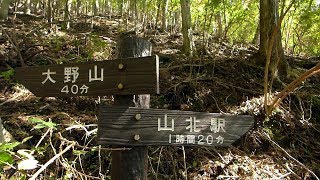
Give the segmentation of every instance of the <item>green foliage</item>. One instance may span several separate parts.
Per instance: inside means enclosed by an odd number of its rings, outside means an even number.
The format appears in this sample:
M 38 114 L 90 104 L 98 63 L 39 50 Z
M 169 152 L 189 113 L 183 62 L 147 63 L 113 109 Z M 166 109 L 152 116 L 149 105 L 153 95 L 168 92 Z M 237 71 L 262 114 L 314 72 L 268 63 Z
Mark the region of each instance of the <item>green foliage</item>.
M 9 80 L 13 77 L 14 73 L 14 69 L 12 68 L 11 68 L 8 70 L 0 73 L 0 77 L 4 78 L 5 80 Z
M 81 150 L 73 150 L 73 154 L 76 155 L 83 155 L 87 154 L 87 151 Z
M 245 1 L 233 1 L 211 0 L 200 2 L 192 1 L 192 17 L 194 23 L 201 22 L 198 28 L 202 28 L 201 30 L 206 32 L 215 36 L 217 35 L 218 27 L 218 21 L 216 17 L 219 13 L 221 16 L 221 23 L 223 33 L 227 39 L 237 42 L 251 42 L 258 24 L 259 10 L 258 8 L 259 6 L 258 2 L 252 1 L 249 2 Z
M 0 151 L 12 151 L 13 149 L 14 148 L 22 143 L 18 142 L 14 142 L 12 143 L 1 143 L 0 146 Z
M 0 167 L 1 167 L 7 164 L 13 164 L 14 161 L 12 156 L 8 152 L 0 150 Z
M 37 124 L 36 125 L 35 127 L 34 125 L 34 129 L 50 128 L 55 129 L 56 129 L 57 124 L 50 121 L 48 122 L 42 120 L 42 119 L 34 117 L 30 117 L 32 118 L 29 118 L 29 122 L 30 121 Z
M 14 164 L 15 161 L 13 155 L 16 154 L 12 150 L 21 144 L 25 142 L 31 138 L 33 137 L 28 137 L 24 139 L 23 140 L 22 142 L 16 142 L 4 143 L 0 143 L 0 168 L 1 168 L 6 165 L 10 165 Z
M 297 44 L 299 47 L 299 51 L 309 53 L 307 54 L 314 55 L 320 55 L 320 34 L 319 27 L 320 29 L 320 24 L 314 22 L 320 22 L 320 8 L 315 6 L 309 6 L 308 8 L 303 10 L 300 16 L 298 19 L 301 23 L 297 24 L 297 31 L 300 33 L 295 35 L 299 38 L 297 40 Z
M 88 40 L 89 38 L 89 41 L 86 49 L 87 51 L 89 61 L 90 60 L 95 59 L 104 60 L 102 59 L 107 59 L 110 53 L 109 54 L 110 49 L 109 44 L 102 39 L 102 38 L 97 35 L 93 34 L 90 34 Z

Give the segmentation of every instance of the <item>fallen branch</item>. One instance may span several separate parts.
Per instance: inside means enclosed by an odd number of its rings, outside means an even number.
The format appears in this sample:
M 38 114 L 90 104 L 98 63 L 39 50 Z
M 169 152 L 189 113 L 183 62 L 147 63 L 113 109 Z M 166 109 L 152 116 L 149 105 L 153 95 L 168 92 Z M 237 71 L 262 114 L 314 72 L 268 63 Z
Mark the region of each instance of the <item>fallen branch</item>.
M 57 154 L 53 157 L 40 168 L 31 178 L 28 179 L 30 180 L 34 180 L 39 176 L 42 171 L 43 171 L 52 163 L 58 158 L 61 156 L 71 148 L 75 146 L 76 142 L 73 142 L 62 151 Z
M 130 150 L 133 148 L 127 148 L 123 147 L 125 148 L 99 148 L 100 150 L 113 151 L 121 151 Z M 74 146 L 81 148 L 84 150 L 87 149 L 94 150 L 98 148 L 96 147 L 91 147 L 79 145 L 78 141 L 77 143 L 76 141 Z M 73 143 L 75 141 L 71 141 L 63 137 L 60 132 L 59 132 L 57 136 L 57 138 L 61 140 L 62 141 L 69 143 Z
M 5 101 L 1 103 L 0 102 L 0 106 L 2 106 L 7 103 L 17 100 L 19 97 L 24 96 L 24 95 L 29 93 L 29 92 L 28 90 L 24 88 L 19 88 L 21 89 L 17 89 L 17 90 L 10 99 L 8 99 Z
M 271 139 L 267 133 L 263 132 L 263 134 L 270 143 L 271 141 L 272 146 L 273 146 L 279 149 L 288 157 L 299 165 L 306 170 L 313 176 L 315 177 L 315 179 L 319 180 L 319 179 L 316 174 L 312 171 L 299 161 L 293 157 L 285 150 L 279 145 L 274 141 Z

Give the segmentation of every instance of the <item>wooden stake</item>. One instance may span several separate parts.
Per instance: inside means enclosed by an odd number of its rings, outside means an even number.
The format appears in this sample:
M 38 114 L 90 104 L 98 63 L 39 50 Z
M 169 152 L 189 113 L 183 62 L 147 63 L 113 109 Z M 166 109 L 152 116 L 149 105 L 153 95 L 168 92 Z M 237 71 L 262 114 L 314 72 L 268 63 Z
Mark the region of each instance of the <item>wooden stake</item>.
M 116 180 L 125 180 L 129 179 L 138 180 L 147 180 L 147 168 L 148 170 L 147 155 L 148 150 L 147 146 L 141 146 L 139 147 L 132 147 L 132 149 L 128 151 L 121 151 L 123 152 L 113 151 L 112 154 L 112 158 L 111 179 Z M 134 35 L 124 34 L 119 37 L 118 44 L 118 58 L 140 57 L 147 56 L 151 56 L 151 43 L 146 40 L 137 37 Z M 114 98 L 116 106 L 132 106 L 144 108 L 150 108 L 150 95 L 119 95 Z M 132 136 L 137 142 L 140 138 L 138 134 Z M 118 69 L 126 70 L 120 64 Z

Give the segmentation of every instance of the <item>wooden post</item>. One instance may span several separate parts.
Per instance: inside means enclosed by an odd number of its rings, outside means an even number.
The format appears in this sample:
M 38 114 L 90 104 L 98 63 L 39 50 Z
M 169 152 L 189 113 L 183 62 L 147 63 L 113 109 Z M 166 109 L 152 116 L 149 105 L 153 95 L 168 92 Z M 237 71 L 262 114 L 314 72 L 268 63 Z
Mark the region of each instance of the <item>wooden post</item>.
M 139 147 L 132 147 L 132 149 L 127 151 L 113 151 L 112 156 L 111 179 L 116 180 L 126 180 L 130 179 L 137 180 L 147 180 L 147 168 L 148 170 L 147 156 L 148 148 L 145 146 L 141 146 Z M 150 42 L 146 40 L 137 37 L 134 35 L 124 34 L 120 35 L 117 46 L 118 58 L 141 57 L 146 56 L 150 56 L 152 47 Z M 150 108 L 150 95 L 118 95 L 114 98 L 116 106 L 132 106 L 144 108 Z M 125 84 L 121 89 L 126 88 Z M 143 64 L 140 65 L 143 66 Z

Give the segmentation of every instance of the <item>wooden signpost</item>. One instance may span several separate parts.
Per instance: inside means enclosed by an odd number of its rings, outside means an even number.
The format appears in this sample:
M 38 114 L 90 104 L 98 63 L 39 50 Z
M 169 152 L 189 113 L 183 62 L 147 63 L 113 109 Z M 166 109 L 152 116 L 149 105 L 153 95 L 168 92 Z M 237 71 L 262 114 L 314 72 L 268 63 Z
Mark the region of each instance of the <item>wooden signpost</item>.
M 199 146 L 230 146 L 233 142 L 237 140 L 253 126 L 253 117 L 245 115 L 231 115 L 215 113 L 207 113 L 187 111 L 170 110 L 160 109 L 148 109 L 127 107 L 111 106 L 100 106 L 100 114 L 98 128 L 98 143 L 101 144 L 117 145 L 132 146 L 170 145 Z
M 37 96 L 43 97 L 44 96 L 68 97 L 75 96 L 92 96 L 115 95 L 137 94 L 152 93 L 159 93 L 159 62 L 157 56 L 149 56 L 147 57 L 122 59 L 102 61 L 95 61 L 79 63 L 55 65 L 36 67 L 24 67 L 15 69 L 15 78 L 22 84 Z
M 221 114 L 171 110 L 155 109 L 149 109 L 150 105 L 150 94 L 159 93 L 159 61 L 157 56 L 151 56 L 151 43 L 143 39 L 131 35 L 125 36 L 119 38 L 118 47 L 118 57 L 121 59 L 96 62 L 91 62 L 34 67 L 17 68 L 15 76 L 16 80 L 22 84 L 37 96 L 54 96 L 58 97 L 114 95 L 114 106 L 101 105 L 98 126 L 98 144 L 105 145 L 113 145 L 117 147 L 129 146 L 131 149 L 127 151 L 112 151 L 112 161 L 111 178 L 120 180 L 131 179 L 147 179 L 147 154 L 148 150 L 147 146 L 156 145 L 212 146 L 228 146 L 238 139 L 252 127 L 254 122 L 253 117 Z

